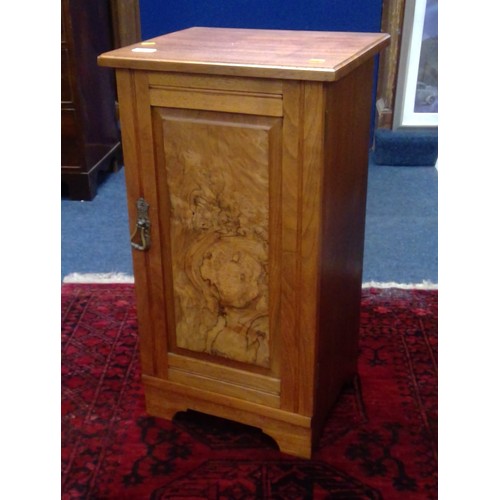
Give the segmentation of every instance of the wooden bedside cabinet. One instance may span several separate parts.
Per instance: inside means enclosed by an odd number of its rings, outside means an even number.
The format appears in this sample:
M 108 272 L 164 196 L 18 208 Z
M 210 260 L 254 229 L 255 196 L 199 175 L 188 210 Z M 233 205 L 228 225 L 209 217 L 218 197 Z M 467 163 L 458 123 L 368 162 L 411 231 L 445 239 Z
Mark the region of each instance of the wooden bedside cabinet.
M 322 426 L 343 385 L 356 375 L 373 68 L 373 58 L 390 40 L 385 34 L 192 28 L 103 54 L 98 58 L 101 65 L 116 68 L 137 296 L 142 369 L 148 413 L 170 419 L 178 411 L 191 409 L 257 426 L 275 439 L 283 452 L 308 458 L 321 433 Z

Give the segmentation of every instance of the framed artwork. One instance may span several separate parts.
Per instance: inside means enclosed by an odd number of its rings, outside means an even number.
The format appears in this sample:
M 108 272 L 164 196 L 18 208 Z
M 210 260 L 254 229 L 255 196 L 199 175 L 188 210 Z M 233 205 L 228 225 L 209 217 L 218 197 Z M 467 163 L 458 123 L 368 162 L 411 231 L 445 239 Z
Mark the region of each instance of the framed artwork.
M 407 0 L 405 10 L 399 72 L 396 91 L 395 112 L 393 128 L 412 127 L 436 127 L 438 123 L 438 0 Z

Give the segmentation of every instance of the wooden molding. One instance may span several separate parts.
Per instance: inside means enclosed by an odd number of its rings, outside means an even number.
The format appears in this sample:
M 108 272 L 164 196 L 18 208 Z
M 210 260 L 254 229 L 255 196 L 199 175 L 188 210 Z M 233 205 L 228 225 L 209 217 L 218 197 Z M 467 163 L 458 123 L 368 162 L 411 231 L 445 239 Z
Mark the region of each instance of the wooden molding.
M 111 0 L 110 4 L 112 16 L 113 28 L 114 47 L 118 48 L 138 42 L 141 40 L 141 36 L 140 13 L 138 0 Z
M 393 116 L 397 78 L 400 57 L 402 29 L 404 16 L 405 4 L 405 0 L 384 0 L 383 6 L 381 31 L 391 35 L 391 43 L 380 56 L 377 90 L 377 111 L 376 128 L 392 128 L 393 122 Z

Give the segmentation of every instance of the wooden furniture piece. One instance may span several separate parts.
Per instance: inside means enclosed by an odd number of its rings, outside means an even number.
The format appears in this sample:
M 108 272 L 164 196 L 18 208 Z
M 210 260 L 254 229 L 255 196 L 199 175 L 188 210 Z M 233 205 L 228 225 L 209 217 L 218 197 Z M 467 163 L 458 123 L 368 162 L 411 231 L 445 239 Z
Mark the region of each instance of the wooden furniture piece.
M 284 452 L 309 458 L 326 418 L 343 385 L 355 376 L 360 304 L 373 61 L 374 55 L 388 43 L 389 35 L 379 34 L 192 28 L 100 55 L 99 64 L 116 68 L 119 96 L 136 283 L 142 366 L 148 413 L 170 419 L 179 410 L 192 409 L 256 426 L 274 438 Z
M 61 104 L 61 180 L 69 198 L 77 200 L 90 200 L 95 197 L 99 171 L 113 167 L 117 168 L 121 163 L 120 135 L 115 107 L 116 95 L 116 87 L 113 72 L 97 65 L 96 58 L 102 52 L 114 48 L 110 5 L 107 1 L 91 0 L 80 2 L 72 0 L 62 0 Z

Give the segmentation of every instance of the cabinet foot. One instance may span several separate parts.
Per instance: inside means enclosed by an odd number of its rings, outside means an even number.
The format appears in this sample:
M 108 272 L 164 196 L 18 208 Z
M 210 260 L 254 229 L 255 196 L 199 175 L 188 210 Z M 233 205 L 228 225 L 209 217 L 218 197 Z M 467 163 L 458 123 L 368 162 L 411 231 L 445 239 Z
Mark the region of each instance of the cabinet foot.
M 277 409 L 270 409 L 263 406 L 201 390 L 145 376 L 146 408 L 148 414 L 156 417 L 173 420 L 176 413 L 191 410 L 237 422 L 261 429 L 263 433 L 275 441 L 281 452 L 307 459 L 311 457 L 313 442 L 313 435 L 310 418 Z
M 88 148 L 87 155 L 89 159 L 87 161 L 93 165 L 87 172 L 82 165 L 71 167 L 63 167 L 61 174 L 61 195 L 72 200 L 76 200 L 91 201 L 96 195 L 100 179 L 99 176 L 102 173 L 111 172 L 116 173 L 123 162 L 122 145 L 118 143 L 108 150 L 101 148 Z
M 296 428 L 291 431 L 266 427 L 262 427 L 262 431 L 269 436 L 275 441 L 281 452 L 294 456 L 309 459 L 311 458 L 313 445 L 312 440 L 312 433 L 311 429 L 305 428 Z

